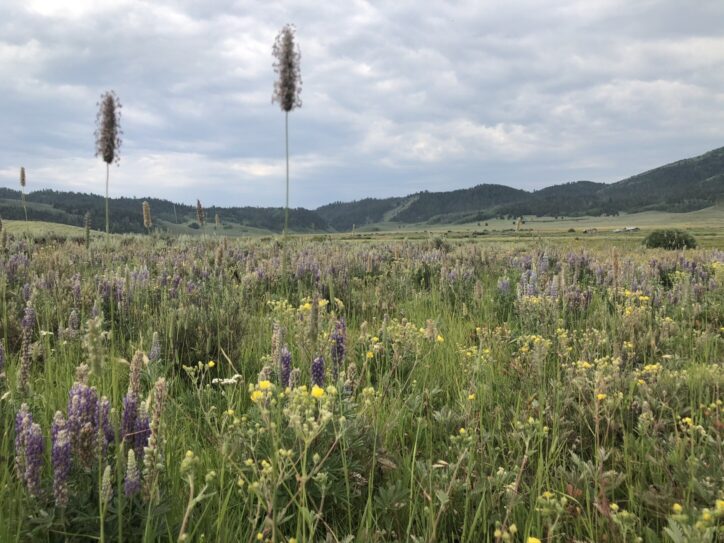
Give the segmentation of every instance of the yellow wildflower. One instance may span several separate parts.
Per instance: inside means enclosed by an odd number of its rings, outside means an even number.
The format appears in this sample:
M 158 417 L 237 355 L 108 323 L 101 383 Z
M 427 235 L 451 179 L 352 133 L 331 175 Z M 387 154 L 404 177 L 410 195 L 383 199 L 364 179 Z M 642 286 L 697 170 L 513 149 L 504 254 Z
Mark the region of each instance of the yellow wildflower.
M 677 503 L 674 503 L 672 506 L 672 511 L 676 514 L 680 514 L 683 512 L 683 508 L 681 504 Z
M 436 341 L 439 343 L 443 343 L 445 341 L 443 336 L 438 334 L 436 338 Z
M 207 365 L 209 368 L 213 368 L 216 364 L 215 361 L 212 360 L 208 362 Z
M 528 542 L 526 543 L 542 543 L 541 539 L 537 538 L 538 537 L 529 536 L 526 541 Z
M 263 380 L 258 383 L 259 390 L 267 390 L 271 388 L 272 384 L 269 380 Z
M 607 398 L 607 394 L 603 393 L 598 393 L 596 397 L 599 401 L 605 400 Z
M 325 394 L 325 390 L 322 388 L 316 385 L 314 385 L 311 390 L 311 394 L 313 397 L 318 399 L 323 397 Z
M 261 400 L 264 396 L 263 392 L 259 390 L 254 390 L 251 394 L 251 400 L 256 403 L 257 402 Z

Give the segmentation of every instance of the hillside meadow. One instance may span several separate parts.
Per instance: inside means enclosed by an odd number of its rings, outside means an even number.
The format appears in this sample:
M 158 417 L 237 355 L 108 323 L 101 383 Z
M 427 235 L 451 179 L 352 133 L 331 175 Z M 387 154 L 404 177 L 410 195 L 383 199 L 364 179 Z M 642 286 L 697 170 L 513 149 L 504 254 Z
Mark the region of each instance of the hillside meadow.
M 724 535 L 724 487 L 722 402 L 724 335 L 724 245 L 714 223 L 701 224 L 702 248 L 683 252 L 642 249 L 640 231 L 628 237 L 599 232 L 589 238 L 565 228 L 547 235 L 526 232 L 474 235 L 477 225 L 449 233 L 419 231 L 295 237 L 222 237 L 92 236 L 88 248 L 82 239 L 24 235 L 17 220 L 0 249 L 0 541 L 185 541 L 362 542 L 719 541 Z

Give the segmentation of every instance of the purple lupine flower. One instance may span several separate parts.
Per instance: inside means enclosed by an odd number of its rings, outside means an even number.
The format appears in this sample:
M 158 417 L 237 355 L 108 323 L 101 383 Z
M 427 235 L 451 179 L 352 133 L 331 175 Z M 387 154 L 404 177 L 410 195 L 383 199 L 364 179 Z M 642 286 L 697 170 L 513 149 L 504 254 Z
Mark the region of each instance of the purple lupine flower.
M 28 407 L 27 403 L 23 403 L 15 418 L 15 467 L 17 478 L 24 482 L 26 467 L 26 442 L 28 433 L 33 423 L 33 419 Z
M 510 292 L 510 280 L 507 278 L 502 278 L 498 280 L 498 284 L 497 285 L 498 289 L 501 294 L 506 295 Z
M 138 414 L 138 401 L 137 397 L 134 393 L 130 392 L 123 397 L 123 408 L 121 420 L 121 438 L 123 442 L 130 444 L 135 438 L 135 434 L 137 426 Z
M 132 497 L 140 491 L 141 486 L 140 473 L 136 459 L 135 453 L 133 449 L 129 449 L 128 452 L 125 477 L 124 482 L 124 493 L 126 497 Z
M 21 322 L 23 332 L 27 332 L 32 333 L 32 329 L 35 327 L 36 321 L 36 314 L 34 308 L 29 304 L 25 306 L 24 316 Z
M 21 354 L 20 366 L 18 372 L 17 387 L 22 394 L 27 392 L 32 361 L 31 347 L 33 331 L 36 321 L 36 315 L 33 307 L 28 303 L 25 308 L 24 316 L 21 322 L 22 329 Z
M 36 497 L 40 494 L 41 486 L 41 475 L 43 463 L 44 441 L 43 433 L 38 423 L 32 423 L 27 433 L 25 440 L 25 454 L 26 458 L 25 473 L 25 482 L 30 496 Z
M 141 402 L 138 412 L 138 415 L 133 436 L 133 447 L 138 461 L 140 461 L 144 458 L 145 449 L 148 445 L 151 434 L 150 417 L 147 410 L 145 402 Z
M 280 383 L 282 388 L 285 389 L 290 386 L 291 364 L 291 354 L 287 347 L 283 346 L 280 352 Z
M 80 318 L 77 309 L 74 308 L 71 312 L 68 321 L 68 326 L 71 331 L 76 332 L 80 331 Z
M 17 387 L 20 392 L 24 394 L 27 393 L 32 362 L 32 329 L 23 329 L 22 336 L 20 354 L 20 361 L 17 380 Z
M 65 507 L 68 502 L 68 486 L 67 484 L 70 473 L 72 462 L 72 445 L 71 438 L 67 424 L 59 410 L 55 415 L 51 430 L 51 439 L 52 443 L 51 458 L 53 473 L 53 491 L 56 505 L 59 507 Z
M 83 467 L 88 469 L 93 465 L 98 441 L 99 404 L 97 390 L 82 382 L 75 382 L 70 391 L 67 410 L 68 416 L 68 426 L 72 437 L 74 453 Z
M 154 331 L 153 335 L 151 348 L 148 355 L 149 362 L 157 362 L 161 357 L 161 347 L 158 333 Z
M 29 283 L 25 283 L 22 288 L 22 297 L 25 302 L 29 302 L 32 292 L 31 286 Z
M 109 444 L 113 442 L 115 438 L 115 432 L 112 424 L 111 415 L 111 407 L 110 402 L 107 397 L 103 396 L 100 401 L 99 408 L 99 437 L 101 450 L 104 454 Z
M 312 384 L 320 387 L 324 387 L 325 367 L 324 360 L 322 356 L 318 356 L 320 357 L 315 358 L 311 366 L 311 370 Z
M 91 316 L 92 318 L 96 318 L 101 314 L 101 310 L 100 303 L 98 299 L 96 299 L 93 306 L 91 310 Z
M 79 307 L 81 300 L 81 277 L 80 273 L 76 273 L 73 277 L 72 290 L 75 305 Z
M 335 324 L 335 327 L 330 336 L 332 341 L 331 352 L 333 376 L 335 381 L 337 380 L 339 373 L 339 369 L 344 359 L 346 346 L 346 324 L 344 318 L 340 318 Z

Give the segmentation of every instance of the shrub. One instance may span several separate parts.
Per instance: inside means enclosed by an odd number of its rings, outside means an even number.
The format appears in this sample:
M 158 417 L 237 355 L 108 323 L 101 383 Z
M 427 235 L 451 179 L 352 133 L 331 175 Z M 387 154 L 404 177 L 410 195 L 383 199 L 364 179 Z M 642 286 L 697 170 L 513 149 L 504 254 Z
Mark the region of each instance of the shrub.
M 650 233 L 644 240 L 644 246 L 648 248 L 661 248 L 670 250 L 685 249 L 683 248 L 692 249 L 697 247 L 697 243 L 694 237 L 687 232 L 675 229 L 667 229 L 665 230 L 657 230 Z

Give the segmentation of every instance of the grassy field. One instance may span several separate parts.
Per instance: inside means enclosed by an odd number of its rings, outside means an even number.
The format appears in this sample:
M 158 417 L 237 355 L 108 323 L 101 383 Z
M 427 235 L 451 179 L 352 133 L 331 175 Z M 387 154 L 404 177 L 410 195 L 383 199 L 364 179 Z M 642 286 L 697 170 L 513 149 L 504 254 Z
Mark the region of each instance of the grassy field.
M 453 541 L 457 542 L 618 541 L 718 541 L 724 533 L 724 488 L 722 403 L 724 328 L 724 246 L 714 212 L 701 212 L 697 233 L 705 235 L 704 248 L 683 252 L 642 249 L 640 232 L 630 235 L 568 233 L 566 228 L 527 232 L 474 235 L 478 225 L 446 230 L 294 237 L 285 244 L 278 238 L 115 236 L 93 238 L 90 245 L 24 236 L 24 223 L 3 222 L 11 233 L 0 253 L 0 541 Z M 637 216 L 644 231 L 657 222 Z
M 28 235 L 34 238 L 52 236 L 74 238 L 85 238 L 85 230 L 80 227 L 56 223 L 40 221 L 36 221 L 2 220 L 3 229 L 13 235 L 22 237 Z

